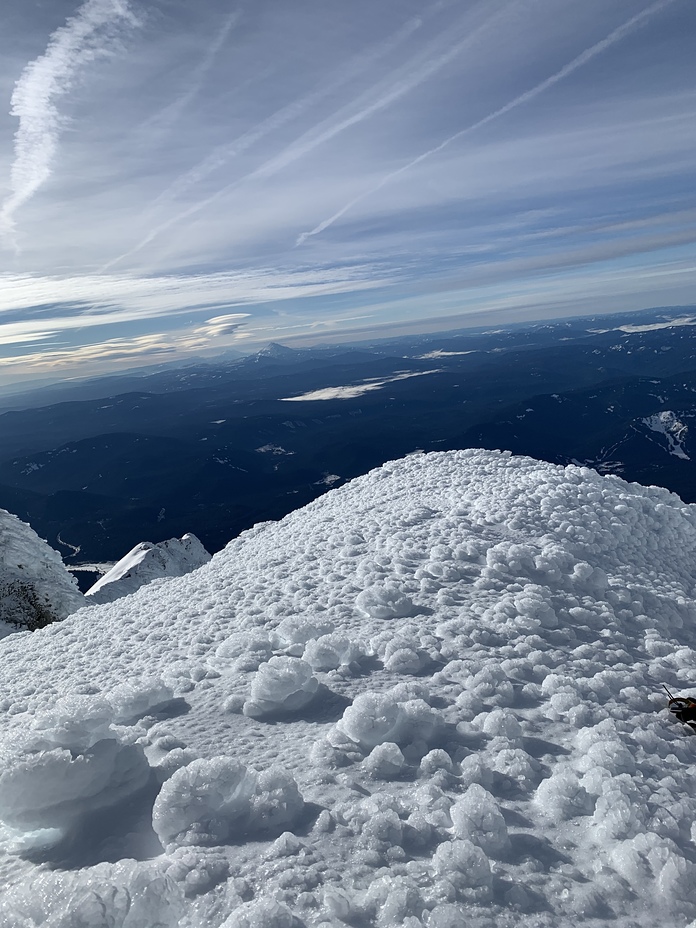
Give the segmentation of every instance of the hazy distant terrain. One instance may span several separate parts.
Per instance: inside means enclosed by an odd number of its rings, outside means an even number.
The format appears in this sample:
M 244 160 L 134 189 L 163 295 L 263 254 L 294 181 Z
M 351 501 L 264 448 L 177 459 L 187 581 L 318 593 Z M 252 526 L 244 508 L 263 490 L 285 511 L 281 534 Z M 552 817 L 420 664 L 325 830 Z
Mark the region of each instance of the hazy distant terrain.
M 696 309 L 670 310 L 396 340 L 353 347 L 300 350 L 274 346 L 250 357 L 76 384 L 5 401 L 23 407 L 0 414 L 0 506 L 16 513 L 73 562 L 116 559 L 141 540 L 157 541 L 193 531 L 210 550 L 217 550 L 240 531 L 259 521 L 279 518 L 333 487 L 382 463 L 417 450 L 444 450 L 467 447 L 503 448 L 560 463 L 581 463 L 634 480 L 668 486 L 688 501 L 696 500 L 691 430 L 696 412 Z

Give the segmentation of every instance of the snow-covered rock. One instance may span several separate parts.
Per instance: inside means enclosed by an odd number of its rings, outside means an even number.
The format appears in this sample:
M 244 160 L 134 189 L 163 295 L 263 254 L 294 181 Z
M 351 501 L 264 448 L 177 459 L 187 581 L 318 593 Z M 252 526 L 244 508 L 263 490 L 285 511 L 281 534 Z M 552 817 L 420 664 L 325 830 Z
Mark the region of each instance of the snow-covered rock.
M 618 928 L 684 928 L 696 922 L 696 755 L 693 732 L 668 714 L 662 683 L 680 695 L 696 694 L 696 510 L 662 488 L 645 488 L 576 467 L 563 468 L 497 452 L 473 450 L 411 457 L 384 466 L 277 522 L 260 525 L 235 540 L 199 570 L 0 643 L 0 928 L 77 925 L 184 928 L 491 928 L 563 928 L 610 923 Z
M 144 542 L 137 545 L 96 582 L 85 594 L 89 603 L 106 603 L 129 594 L 156 579 L 182 576 L 209 561 L 211 556 L 196 536 L 192 534 L 186 534 L 180 539 L 174 538 L 158 543 Z
M 85 604 L 84 600 L 78 589 L 76 581 L 66 568 L 60 555 L 36 534 L 30 526 L 5 510 L 0 509 L 0 638 L 15 631 L 26 629 L 32 630 L 64 618 Z

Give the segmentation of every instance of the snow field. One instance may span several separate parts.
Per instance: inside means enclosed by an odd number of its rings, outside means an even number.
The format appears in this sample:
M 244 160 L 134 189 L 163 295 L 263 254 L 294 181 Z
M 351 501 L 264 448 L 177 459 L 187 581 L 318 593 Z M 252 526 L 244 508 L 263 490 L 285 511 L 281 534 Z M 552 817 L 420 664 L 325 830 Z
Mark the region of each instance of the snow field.
M 347 925 L 381 928 L 546 928 L 610 922 L 618 928 L 690 925 L 696 918 L 694 740 L 664 709 L 663 682 L 677 693 L 696 691 L 695 510 L 666 491 L 494 452 L 466 451 L 413 457 L 386 465 L 283 519 L 247 532 L 196 572 L 78 612 L 59 625 L 1 641 L 0 876 L 7 888 L 0 900 L 1 928 L 108 926 L 115 928 L 336 928 Z

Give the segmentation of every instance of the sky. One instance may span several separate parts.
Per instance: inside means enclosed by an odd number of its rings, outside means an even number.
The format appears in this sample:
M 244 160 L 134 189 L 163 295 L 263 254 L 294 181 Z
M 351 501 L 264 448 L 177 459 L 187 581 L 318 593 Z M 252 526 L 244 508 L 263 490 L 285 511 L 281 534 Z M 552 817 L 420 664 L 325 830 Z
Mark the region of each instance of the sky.
M 255 350 L 271 341 L 297 346 L 573 315 L 694 304 L 696 191 L 693 153 L 696 142 L 696 5 L 690 0 L 355 0 L 199 0 L 194 4 L 179 0 L 5 0 L 0 35 L 0 390 L 34 379 L 68 379 L 186 358 Z

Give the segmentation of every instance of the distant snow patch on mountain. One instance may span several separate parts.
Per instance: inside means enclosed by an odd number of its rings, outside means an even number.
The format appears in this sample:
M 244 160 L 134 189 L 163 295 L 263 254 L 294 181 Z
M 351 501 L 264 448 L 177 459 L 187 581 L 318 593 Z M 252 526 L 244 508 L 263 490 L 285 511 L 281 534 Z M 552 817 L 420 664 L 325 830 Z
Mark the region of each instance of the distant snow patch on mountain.
M 684 449 L 683 445 L 688 433 L 688 426 L 678 418 L 674 411 L 664 410 L 659 413 L 652 415 L 641 420 L 650 430 L 663 435 L 667 442 L 669 453 L 684 460 L 690 460 L 689 456 Z
M 421 360 L 460 356 L 467 355 L 473 353 L 477 353 L 477 349 L 458 351 L 450 351 L 439 349 L 437 349 L 415 357 Z
M 32 630 L 62 619 L 85 604 L 75 580 L 65 567 L 61 556 L 36 534 L 30 526 L 5 510 L 0 508 L 0 637 L 22 629 Z
M 620 331 L 628 334 L 667 329 L 679 326 L 691 326 L 696 325 L 696 316 L 685 316 L 658 323 L 636 324 L 627 324 L 607 329 L 587 329 L 591 334 L 605 334 L 612 331 Z
M 299 396 L 281 398 L 281 401 L 290 402 L 331 400 L 342 399 L 351 399 L 373 391 L 378 390 L 389 384 L 415 377 L 423 376 L 441 372 L 438 370 L 430 371 L 408 372 L 400 373 L 393 377 L 385 379 L 371 379 L 355 385 L 332 387 L 328 387 L 308 392 Z
M 281 446 L 271 443 L 255 448 L 257 453 L 269 453 L 275 455 L 286 455 L 290 456 L 295 454 L 295 452 L 286 450 Z
M 212 557 L 194 534 L 185 534 L 181 539 L 173 538 L 157 544 L 146 542 L 138 544 L 95 583 L 85 594 L 89 603 L 107 603 L 133 592 L 154 580 L 169 577 L 180 577 L 201 566 Z

